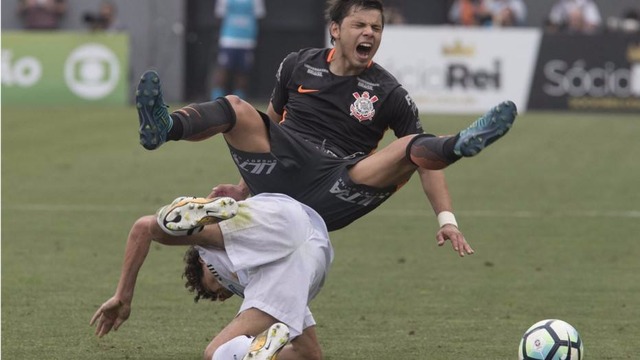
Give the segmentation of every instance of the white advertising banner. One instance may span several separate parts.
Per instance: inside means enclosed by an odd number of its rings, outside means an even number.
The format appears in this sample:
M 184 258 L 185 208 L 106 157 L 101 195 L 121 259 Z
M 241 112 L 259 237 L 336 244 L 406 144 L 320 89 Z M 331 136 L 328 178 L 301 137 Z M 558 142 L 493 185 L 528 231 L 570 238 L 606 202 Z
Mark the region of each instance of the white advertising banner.
M 540 40 L 542 35 L 539 29 L 466 28 L 445 26 L 441 27 L 405 26 L 385 26 L 382 43 L 374 60 L 392 73 L 407 90 L 422 113 L 484 113 L 491 107 L 504 100 L 512 100 L 521 112 L 526 111 Z

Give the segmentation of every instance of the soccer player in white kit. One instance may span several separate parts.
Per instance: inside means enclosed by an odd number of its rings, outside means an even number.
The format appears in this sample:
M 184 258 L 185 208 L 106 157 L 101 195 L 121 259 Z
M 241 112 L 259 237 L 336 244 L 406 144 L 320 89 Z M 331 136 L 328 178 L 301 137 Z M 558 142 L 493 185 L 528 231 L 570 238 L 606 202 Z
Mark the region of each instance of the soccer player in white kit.
M 129 233 L 121 275 L 115 294 L 100 307 L 91 319 L 90 324 L 96 324 L 96 334 L 100 337 L 118 328 L 130 315 L 133 292 L 138 273 L 148 252 L 152 240 L 167 245 L 190 245 L 185 256 L 187 288 L 196 294 L 195 300 L 203 298 L 223 301 L 234 294 L 244 298 L 237 315 L 206 347 L 203 358 L 207 360 L 240 359 L 262 360 L 275 359 L 276 353 L 279 360 L 294 359 L 322 359 L 322 354 L 315 330 L 315 321 L 307 305 L 321 289 L 333 258 L 333 251 L 324 221 L 313 209 L 283 194 L 263 193 L 241 201 L 226 197 L 213 199 L 182 197 L 160 210 L 157 215 L 144 216 L 137 220 Z M 150 224 L 159 224 L 163 231 L 158 231 Z

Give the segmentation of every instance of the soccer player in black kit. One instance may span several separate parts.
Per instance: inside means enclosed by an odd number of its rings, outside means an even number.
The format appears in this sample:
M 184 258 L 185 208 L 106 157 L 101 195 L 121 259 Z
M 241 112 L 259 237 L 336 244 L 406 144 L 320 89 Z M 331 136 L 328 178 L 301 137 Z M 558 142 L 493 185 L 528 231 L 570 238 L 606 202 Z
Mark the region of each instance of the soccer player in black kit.
M 422 185 L 440 224 L 436 237 L 439 246 L 450 240 L 454 249 L 461 256 L 474 253 L 457 226 L 452 210 L 451 200 L 442 169 L 464 157 L 473 156 L 506 133 L 515 119 L 516 109 L 512 102 L 506 101 L 494 107 L 457 135 L 438 137 L 423 133 L 417 108 L 407 92 L 390 73 L 372 60 L 381 42 L 384 23 L 383 6 L 380 0 L 330 0 L 327 9 L 330 35 L 334 47 L 329 49 L 305 49 L 289 54 L 282 62 L 276 74 L 276 81 L 266 115 L 238 97 L 230 95 L 209 102 L 189 105 L 169 114 L 163 101 L 159 77 L 155 71 L 147 71 L 141 78 L 136 96 L 140 125 L 141 145 L 151 150 L 170 140 L 200 141 L 221 132 L 242 177 L 238 185 L 227 184 L 216 186 L 210 196 L 244 197 L 263 192 L 284 193 L 316 210 L 324 219 L 330 231 L 342 228 L 376 208 L 409 180 L 414 172 L 418 172 Z M 398 139 L 383 149 L 376 149 L 386 129 L 391 129 Z

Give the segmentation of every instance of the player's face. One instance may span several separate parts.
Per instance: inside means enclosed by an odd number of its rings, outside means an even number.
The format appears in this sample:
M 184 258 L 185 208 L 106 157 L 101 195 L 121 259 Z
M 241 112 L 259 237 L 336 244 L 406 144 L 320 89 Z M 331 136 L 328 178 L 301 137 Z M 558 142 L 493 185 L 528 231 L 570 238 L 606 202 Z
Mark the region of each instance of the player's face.
M 202 265 L 203 275 L 202 282 L 202 286 L 206 289 L 218 295 L 217 300 L 223 301 L 227 299 L 233 295 L 230 291 L 223 287 L 216 278 L 207 267 L 205 263 L 201 261 Z
M 331 23 L 331 33 L 335 40 L 335 48 L 334 61 L 337 66 L 342 66 L 345 73 L 340 75 L 348 75 L 360 73 L 367 67 L 372 60 L 380 45 L 383 27 L 381 11 L 371 9 L 365 9 L 353 8 L 348 16 L 344 18 L 341 24 Z

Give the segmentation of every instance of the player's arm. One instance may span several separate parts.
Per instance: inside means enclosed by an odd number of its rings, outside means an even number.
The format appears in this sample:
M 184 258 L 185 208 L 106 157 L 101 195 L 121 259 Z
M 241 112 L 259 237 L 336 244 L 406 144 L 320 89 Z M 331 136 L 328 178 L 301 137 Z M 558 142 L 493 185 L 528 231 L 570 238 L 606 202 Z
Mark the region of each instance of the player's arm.
M 90 325 L 96 324 L 96 335 L 102 337 L 112 330 L 116 330 L 129 318 L 138 274 L 147 256 L 152 241 L 167 245 L 199 245 L 223 248 L 223 238 L 220 228 L 215 224 L 208 226 L 201 232 L 188 236 L 173 236 L 162 231 L 156 220 L 156 215 L 148 215 L 137 220 L 130 230 L 125 248 L 125 253 L 119 281 L 114 295 L 99 307 L 90 321 Z
M 447 240 L 451 241 L 454 250 L 462 256 L 466 254 L 472 254 L 473 250 L 466 241 L 463 234 L 458 228 L 452 213 L 452 203 L 443 170 L 427 170 L 419 167 L 417 170 L 419 174 L 423 190 L 427 197 L 435 213 L 438 217 L 440 227 L 436 235 L 438 245 L 442 246 Z M 391 126 L 396 136 L 400 137 L 411 134 L 422 133 L 423 131 L 419 116 L 419 112 L 417 107 L 407 92 L 403 87 L 399 86 L 392 92 L 391 96 L 394 112 L 393 120 Z M 448 211 L 449 216 L 445 215 Z
M 267 114 L 271 120 L 276 123 L 279 123 L 282 119 L 285 107 L 289 99 L 288 85 L 290 81 L 296 64 L 298 60 L 298 53 L 291 53 L 286 56 L 280 64 L 275 76 L 276 80 L 271 95 L 269 104 L 267 110 Z
M 89 325 L 97 324 L 95 334 L 101 337 L 109 333 L 112 329 L 116 330 L 129 318 L 134 291 L 138 273 L 144 262 L 149 251 L 151 241 L 152 238 L 149 232 L 141 223 L 142 218 L 135 223 L 130 232 L 125 249 L 124 261 L 121 270 L 120 278 L 114 295 L 104 303 L 100 307 L 93 316 Z M 150 221 L 156 221 L 151 217 L 146 217 Z
M 282 118 L 282 113 L 278 113 L 274 108 L 273 104 L 270 102 L 267 109 L 267 114 L 271 120 L 272 121 L 276 123 L 278 123 Z
M 469 255 L 474 253 L 474 251 L 467 242 L 462 232 L 459 230 L 452 212 L 452 203 L 444 173 L 442 170 L 429 170 L 418 168 L 418 172 L 421 180 L 422 187 L 436 215 L 437 214 L 440 227 L 436 235 L 437 243 L 440 247 L 445 244 L 446 240 L 450 240 L 453 248 L 461 256 Z M 446 216 L 447 212 L 451 215 Z

